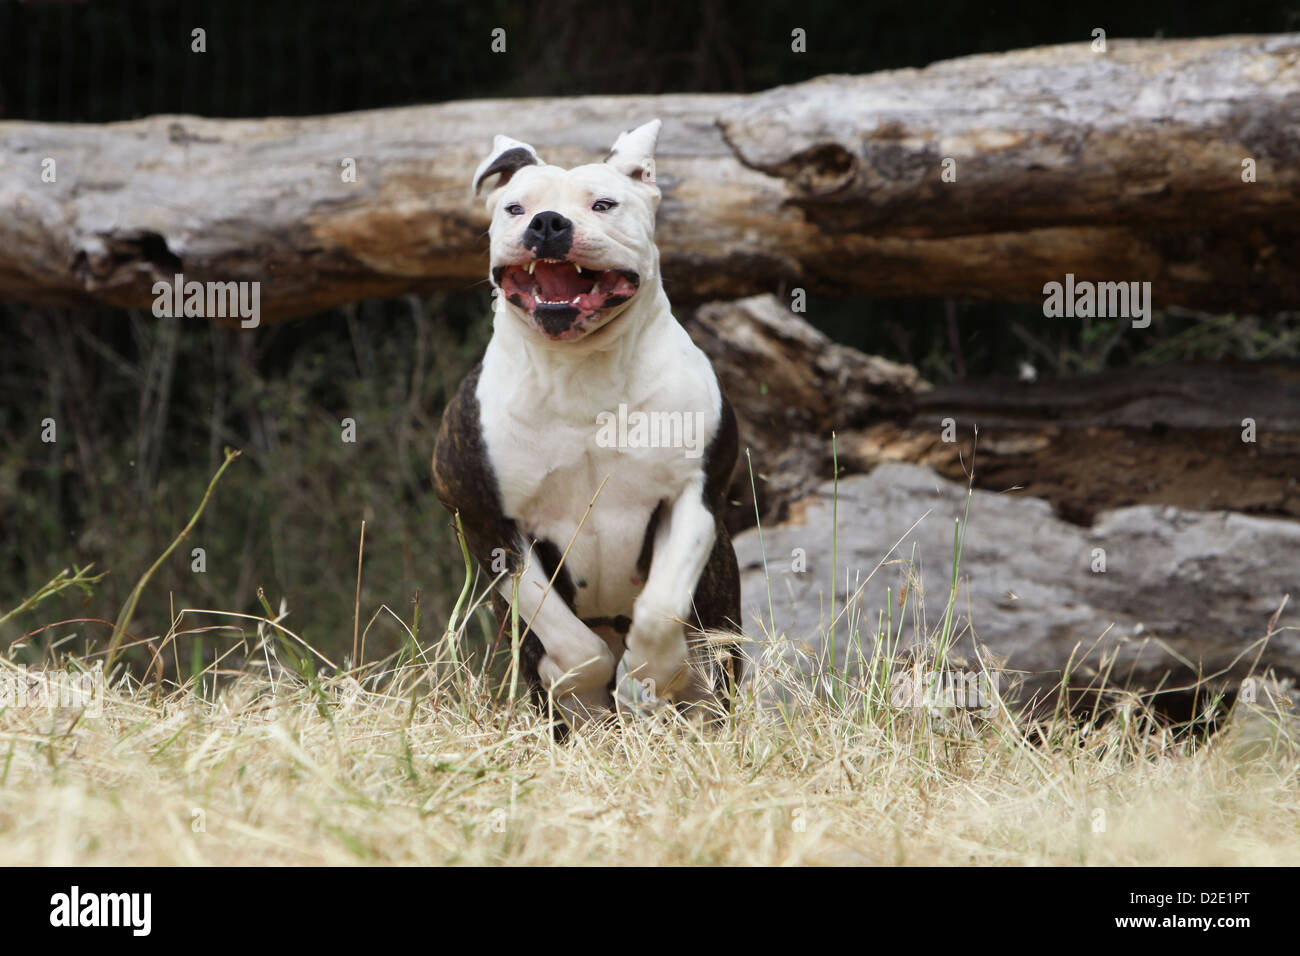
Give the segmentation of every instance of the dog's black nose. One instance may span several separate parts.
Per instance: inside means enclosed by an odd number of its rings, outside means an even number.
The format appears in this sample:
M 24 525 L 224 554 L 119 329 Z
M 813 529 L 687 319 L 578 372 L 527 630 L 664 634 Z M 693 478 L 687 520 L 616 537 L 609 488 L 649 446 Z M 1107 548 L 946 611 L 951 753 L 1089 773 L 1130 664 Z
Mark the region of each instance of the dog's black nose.
M 563 258 L 568 254 L 573 238 L 573 222 L 556 211 L 543 211 L 534 216 L 522 236 L 522 244 L 540 258 Z

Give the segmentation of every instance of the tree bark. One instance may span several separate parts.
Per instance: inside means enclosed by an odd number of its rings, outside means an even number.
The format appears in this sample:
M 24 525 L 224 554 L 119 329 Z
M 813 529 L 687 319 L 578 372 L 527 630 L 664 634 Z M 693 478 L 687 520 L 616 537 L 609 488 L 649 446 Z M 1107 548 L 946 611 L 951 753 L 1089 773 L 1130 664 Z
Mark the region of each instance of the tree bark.
M 1061 518 L 1087 526 L 1105 509 L 1155 503 L 1205 511 L 1228 510 L 1300 519 L 1300 366 L 1293 362 L 1209 363 L 1121 369 L 1086 377 L 1033 383 L 984 379 L 932 389 L 913 369 L 833 343 L 769 295 L 703 306 L 685 319 L 686 329 L 711 359 L 739 420 L 742 462 L 731 488 L 730 524 L 736 532 L 755 523 L 756 509 L 765 522 L 781 520 L 833 475 L 832 434 L 841 476 L 867 472 L 886 462 L 922 463 L 951 479 L 989 490 L 1046 499 Z
M 103 126 L 0 122 L 0 298 L 38 303 L 96 303 L 148 308 L 154 282 L 181 274 L 198 281 L 259 280 L 264 318 L 300 315 L 362 297 L 470 287 L 486 280 L 486 216 L 469 192 L 470 174 L 497 131 L 531 142 L 547 161 L 564 165 L 599 160 L 622 128 L 655 115 L 665 120 L 658 164 L 664 195 L 658 230 L 668 294 L 682 304 L 801 287 L 823 294 L 954 296 L 1042 302 L 1044 284 L 1072 273 L 1081 281 L 1151 281 L 1154 305 L 1222 311 L 1276 311 L 1300 304 L 1300 34 L 1169 41 L 1112 41 L 1104 54 L 1083 43 L 947 61 L 922 69 L 820 79 L 752 95 L 683 95 L 475 101 L 310 118 L 233 121 L 169 115 Z M 356 182 L 341 176 L 346 159 L 356 161 Z M 46 159 L 54 160 L 55 182 L 41 181 Z M 1253 161 L 1255 182 L 1242 181 L 1246 160 Z M 943 181 L 945 159 L 957 179 Z

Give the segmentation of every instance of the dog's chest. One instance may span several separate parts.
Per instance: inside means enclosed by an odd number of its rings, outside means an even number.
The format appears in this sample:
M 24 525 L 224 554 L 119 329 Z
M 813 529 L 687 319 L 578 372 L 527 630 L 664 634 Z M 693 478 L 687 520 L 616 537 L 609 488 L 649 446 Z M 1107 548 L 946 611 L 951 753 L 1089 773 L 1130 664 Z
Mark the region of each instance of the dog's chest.
M 478 388 L 481 422 L 488 457 L 498 484 L 503 511 L 530 538 L 549 541 L 567 555 L 564 565 L 575 587 L 575 610 L 582 616 L 631 614 L 632 604 L 644 583 L 638 565 L 652 515 L 661 501 L 669 502 L 702 482 L 707 445 L 716 431 L 720 398 L 711 367 L 698 349 L 681 347 L 638 366 L 628 375 L 613 378 L 597 374 L 561 382 L 540 380 L 526 369 L 488 353 Z

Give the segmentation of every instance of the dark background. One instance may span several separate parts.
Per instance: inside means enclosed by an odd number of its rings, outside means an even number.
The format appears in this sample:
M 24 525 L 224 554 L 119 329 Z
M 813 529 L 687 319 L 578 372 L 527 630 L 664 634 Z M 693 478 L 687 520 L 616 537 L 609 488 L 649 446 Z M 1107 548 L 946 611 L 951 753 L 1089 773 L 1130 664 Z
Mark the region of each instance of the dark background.
M 22 3 L 0 0 L 0 117 L 65 122 L 106 122 L 159 113 L 189 113 L 220 118 L 328 113 L 478 97 L 548 96 L 593 93 L 749 92 L 829 73 L 919 67 L 939 59 L 1086 39 L 1099 26 L 1111 37 L 1182 37 L 1290 31 L 1300 28 L 1300 3 L 1262 0 L 1199 4 L 1176 0 L 1116 3 L 821 2 L 785 3 L 768 0 L 666 0 L 637 4 L 576 0 L 458 3 L 412 0 L 230 0 Z M 495 26 L 507 29 L 508 54 L 490 54 L 487 40 Z M 194 26 L 207 29 L 207 55 L 191 54 L 189 37 Z M 790 30 L 807 30 L 807 54 L 790 53 Z
M 227 444 L 245 450 L 216 493 L 193 538 L 159 571 L 141 604 L 133 632 L 164 633 L 175 610 L 188 607 L 254 612 L 258 587 L 291 610 L 287 624 L 336 656 L 351 645 L 357 539 L 361 519 L 368 521 L 362 626 L 381 605 L 410 622 L 418 592 L 427 628 L 439 627 L 462 580 L 459 557 L 429 486 L 428 461 L 442 403 L 486 342 L 487 296 L 478 287 L 461 293 L 366 302 L 245 335 L 137 312 L 0 306 L 0 615 L 61 569 L 91 562 L 109 573 L 90 596 L 63 595 L 0 628 L 0 647 L 56 621 L 78 618 L 26 638 L 27 658 L 103 640 L 130 587 L 189 517 Z M 1275 32 L 1300 29 L 1300 0 L 1193 5 L 1182 2 L 1079 4 L 672 2 L 616 5 L 585 0 L 477 3 L 238 0 L 219 2 L 0 2 L 0 120 L 104 123 L 164 112 L 235 118 L 328 113 L 467 98 L 690 91 L 753 91 L 829 73 L 915 67 L 950 57 L 1088 39 L 1096 26 L 1115 38 Z M 1035 307 L 952 301 L 854 299 L 811 302 L 808 318 L 839 340 L 917 365 L 931 381 L 1014 373 L 1028 361 L 1046 378 L 1123 364 L 1300 355 L 1300 323 L 1295 316 L 1160 316 L 1139 349 L 1118 337 L 1109 319 L 1049 324 Z M 186 639 L 172 666 L 183 669 L 210 659 L 233 638 L 219 633 Z M 393 650 L 404 638 L 391 616 L 381 612 L 370 637 L 368 657 Z M 342 445 L 337 422 L 344 416 L 358 420 L 358 444 Z M 48 415 L 60 423 L 59 443 L 41 444 L 39 422 Z M 191 572 L 189 547 L 204 546 L 208 571 Z M 507 30 L 508 53 L 489 52 L 494 27 Z M 808 53 L 790 52 L 792 28 L 806 29 Z M 192 28 L 207 30 L 207 53 L 190 52 Z

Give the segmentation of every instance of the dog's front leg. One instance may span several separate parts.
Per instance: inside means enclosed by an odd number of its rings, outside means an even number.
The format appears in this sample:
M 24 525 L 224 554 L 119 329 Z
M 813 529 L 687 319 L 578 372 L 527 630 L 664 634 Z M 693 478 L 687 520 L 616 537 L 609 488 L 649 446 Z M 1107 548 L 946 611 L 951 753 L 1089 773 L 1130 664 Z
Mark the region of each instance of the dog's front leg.
M 689 668 L 689 651 L 682 621 L 688 619 L 696 586 L 712 552 L 716 531 L 715 519 L 704 502 L 702 480 L 691 484 L 677 497 L 656 532 L 651 565 L 644 588 L 636 600 L 620 676 L 627 672 L 620 684 L 621 699 L 643 701 L 647 695 L 652 699 L 693 701 L 708 696 L 707 685 Z M 639 685 L 634 688 L 624 686 L 628 677 Z
M 546 653 L 538 664 L 539 678 L 570 726 L 576 727 L 591 718 L 609 710 L 612 703 L 608 690 L 616 663 L 609 646 L 578 618 L 552 587 L 548 593 L 548 578 L 535 553 L 530 553 L 518 580 L 517 596 L 511 579 L 503 580 L 499 586 L 506 601 L 517 600 L 521 629 L 531 621 L 531 628 L 540 640 Z

